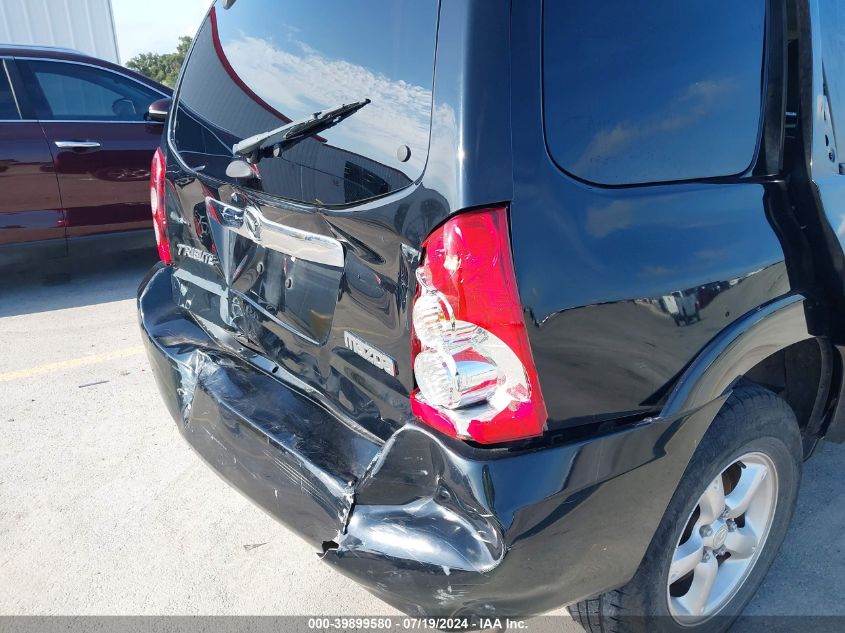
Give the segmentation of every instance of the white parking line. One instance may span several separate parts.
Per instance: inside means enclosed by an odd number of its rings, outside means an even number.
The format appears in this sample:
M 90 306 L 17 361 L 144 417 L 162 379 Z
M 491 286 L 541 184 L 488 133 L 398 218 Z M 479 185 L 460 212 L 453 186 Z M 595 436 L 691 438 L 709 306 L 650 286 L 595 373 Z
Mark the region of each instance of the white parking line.
M 144 347 L 139 345 L 113 350 L 108 352 L 40 365 L 33 367 L 4 373 L 0 373 L 0 383 L 13 381 L 75 368 L 103 363 L 112 360 L 144 354 Z

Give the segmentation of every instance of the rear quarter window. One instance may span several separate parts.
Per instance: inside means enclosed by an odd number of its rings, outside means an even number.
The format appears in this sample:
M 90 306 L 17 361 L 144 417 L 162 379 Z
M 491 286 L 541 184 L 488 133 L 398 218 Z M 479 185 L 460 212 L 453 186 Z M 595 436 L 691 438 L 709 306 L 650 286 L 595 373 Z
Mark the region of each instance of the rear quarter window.
M 760 127 L 766 0 L 695 2 L 691 0 L 652 0 L 646 3 L 624 0 L 544 2 L 543 53 L 544 120 L 548 149 L 556 164 L 572 175 L 597 184 L 622 185 L 729 176 L 744 173 L 754 161 Z

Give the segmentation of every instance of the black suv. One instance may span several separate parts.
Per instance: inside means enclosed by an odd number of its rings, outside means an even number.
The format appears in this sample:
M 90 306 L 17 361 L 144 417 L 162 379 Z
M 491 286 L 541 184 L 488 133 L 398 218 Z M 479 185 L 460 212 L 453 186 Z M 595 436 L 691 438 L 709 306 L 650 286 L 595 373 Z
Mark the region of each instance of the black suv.
M 842 245 L 845 168 L 838 162 L 836 130 L 845 130 L 845 60 L 840 47 L 845 20 L 837 0 L 682 1 L 396 0 L 305 2 L 219 1 L 211 8 L 185 64 L 152 171 L 152 207 L 164 262 L 151 271 L 139 291 L 140 322 L 161 393 L 188 442 L 221 475 L 319 550 L 324 560 L 406 613 L 461 617 L 535 614 L 566 603 L 586 627 L 713 630 L 726 627 L 752 596 L 782 543 L 793 510 L 803 462 L 821 438 L 845 439 L 842 411 L 845 275 Z

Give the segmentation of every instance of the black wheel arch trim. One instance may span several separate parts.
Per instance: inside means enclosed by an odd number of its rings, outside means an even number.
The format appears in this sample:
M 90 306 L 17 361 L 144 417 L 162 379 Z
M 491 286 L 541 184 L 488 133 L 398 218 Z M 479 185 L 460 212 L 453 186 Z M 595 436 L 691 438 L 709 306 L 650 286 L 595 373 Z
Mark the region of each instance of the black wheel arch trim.
M 659 417 L 673 417 L 688 411 L 694 410 L 721 396 L 728 395 L 738 380 L 753 367 L 766 358 L 792 345 L 814 337 L 808 329 L 804 303 L 806 298 L 799 294 L 790 294 L 763 305 L 748 313 L 720 332 L 696 357 L 687 367 L 668 396 Z

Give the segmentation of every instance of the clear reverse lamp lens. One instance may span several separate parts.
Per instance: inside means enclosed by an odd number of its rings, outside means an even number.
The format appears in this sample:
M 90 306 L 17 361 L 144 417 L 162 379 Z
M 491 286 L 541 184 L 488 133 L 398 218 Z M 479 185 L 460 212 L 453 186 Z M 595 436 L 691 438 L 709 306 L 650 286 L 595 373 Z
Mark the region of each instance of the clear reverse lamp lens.
M 455 360 L 452 356 L 441 351 L 428 350 L 418 355 L 413 366 L 419 387 L 426 401 L 433 405 L 453 409 L 486 400 L 495 392 L 498 382 L 498 371 L 494 364 L 476 360 Z
M 415 334 L 421 343 L 422 353 L 415 358 L 414 371 L 423 397 L 430 405 L 452 410 L 490 400 L 498 401 L 497 392 L 512 382 L 507 375 L 503 374 L 497 360 L 501 351 L 496 339 L 474 324 L 455 320 L 452 309 L 447 299 L 435 290 L 425 289 L 415 302 L 412 315 Z M 418 276 L 424 288 L 426 280 Z

